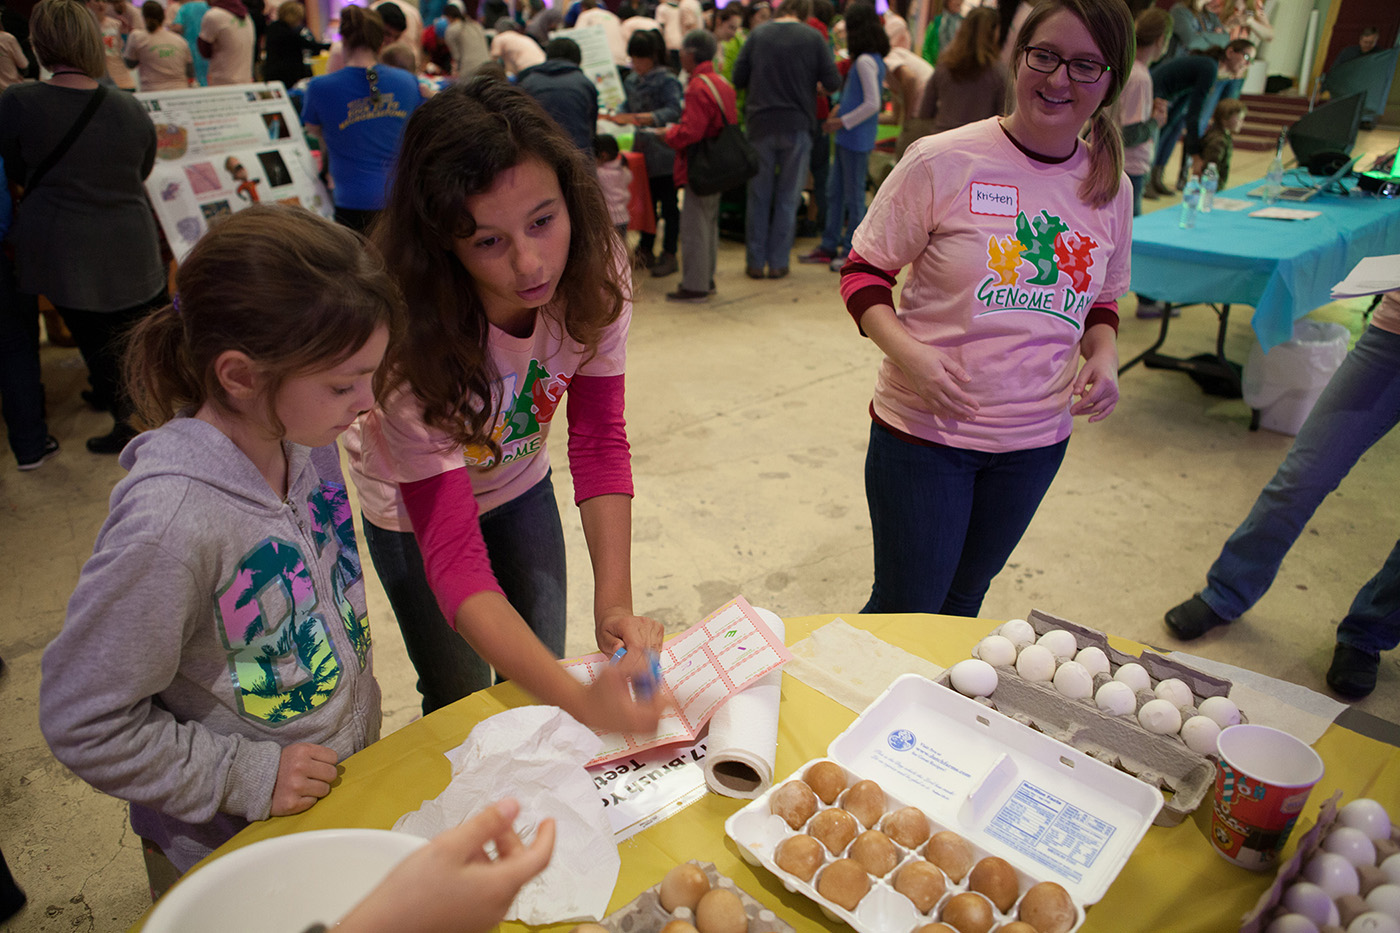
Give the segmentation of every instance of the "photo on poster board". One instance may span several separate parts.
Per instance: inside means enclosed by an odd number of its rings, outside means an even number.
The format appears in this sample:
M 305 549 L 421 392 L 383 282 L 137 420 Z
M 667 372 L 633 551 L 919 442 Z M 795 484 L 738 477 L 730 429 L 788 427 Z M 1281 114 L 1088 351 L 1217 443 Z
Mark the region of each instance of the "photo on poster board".
M 551 33 L 551 38 L 566 38 L 575 42 L 580 49 L 581 59 L 580 68 L 594 83 L 598 92 L 600 109 L 604 111 L 614 111 L 624 103 L 625 96 L 621 80 L 615 64 L 605 31 L 599 25 L 589 27 L 565 29 Z
M 178 262 L 216 219 L 260 202 L 293 203 L 330 218 L 334 207 L 303 133 L 297 109 L 280 82 L 140 93 L 136 94 L 157 130 L 157 161 L 146 181 L 147 194 Z

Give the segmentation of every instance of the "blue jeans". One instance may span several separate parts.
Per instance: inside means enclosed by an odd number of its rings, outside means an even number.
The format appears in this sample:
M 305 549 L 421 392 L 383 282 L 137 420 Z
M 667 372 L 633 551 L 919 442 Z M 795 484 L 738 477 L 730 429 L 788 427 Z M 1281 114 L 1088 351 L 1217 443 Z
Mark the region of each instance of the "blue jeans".
M 492 684 L 490 667 L 444 617 L 426 578 L 421 552 L 413 534 L 382 529 L 365 520 L 365 536 L 371 558 L 398 621 L 407 652 L 419 677 L 417 687 L 423 698 L 422 707 L 425 715 Z M 539 638 L 557 657 L 564 655 L 566 626 L 566 562 L 562 527 L 549 475 L 517 498 L 480 515 L 479 521 L 492 569 L 506 597 Z
M 1324 390 L 1273 478 L 1263 489 L 1246 519 L 1232 534 L 1208 573 L 1208 585 L 1200 597 L 1222 618 L 1235 620 L 1257 602 L 1271 586 L 1283 559 L 1320 503 L 1336 488 L 1362 454 L 1400 422 L 1400 336 L 1369 326 Z M 1400 546 L 1398 542 L 1379 572 L 1359 591 L 1338 630 L 1337 642 L 1372 653 L 1400 646 Z
M 49 433 L 45 417 L 45 399 L 41 379 L 39 311 L 35 296 L 19 293 L 10 260 L 0 252 L 0 410 L 6 425 L 9 445 L 18 462 L 34 461 L 41 456 Z
M 1061 464 L 1069 440 L 1041 448 L 993 454 L 944 446 L 925 446 L 904 441 L 876 423 L 872 425 L 865 469 L 866 492 L 873 530 L 875 581 L 863 613 L 921 612 L 976 617 L 991 581 L 1004 565 L 1027 528 Z
M 807 131 L 788 134 L 780 133 L 751 136 L 750 141 L 758 154 L 759 170 L 748 186 L 746 213 L 746 260 L 749 268 L 787 270 L 795 233 L 796 213 L 801 192 L 809 167 L 812 137 Z
M 865 192 L 870 152 L 859 152 L 848 149 L 838 144 L 835 148 L 834 170 L 829 174 L 826 221 L 821 243 L 823 249 L 833 253 L 841 246 L 849 252 L 853 234 L 866 214 Z
M 1140 216 L 1142 212 L 1142 203 L 1147 175 L 1127 175 L 1133 192 L 1133 216 L 1136 217 Z

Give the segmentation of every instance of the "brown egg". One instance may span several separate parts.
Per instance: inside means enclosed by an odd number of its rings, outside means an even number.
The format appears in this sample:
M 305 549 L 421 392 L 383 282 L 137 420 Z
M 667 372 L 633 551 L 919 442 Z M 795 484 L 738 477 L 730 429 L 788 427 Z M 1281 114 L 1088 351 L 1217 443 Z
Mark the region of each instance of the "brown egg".
M 1019 884 L 1015 871 L 1009 863 L 998 857 L 992 856 L 981 859 L 973 868 L 969 876 L 969 889 L 986 895 L 1001 912 L 1006 913 L 1015 902 L 1019 892 Z
M 870 890 L 870 879 L 865 870 L 857 863 L 850 859 L 837 859 L 825 868 L 818 879 L 817 890 L 823 897 L 849 910 L 853 910 L 860 901 Z
M 997 928 L 996 933 L 1038 933 L 1035 928 L 1022 921 L 1012 921 Z
M 841 798 L 843 808 L 852 813 L 864 827 L 871 828 L 877 825 L 886 808 L 886 799 L 884 791 L 876 782 L 869 780 L 861 780 L 847 789 Z
M 885 816 L 880 825 L 882 830 L 892 839 L 905 848 L 916 849 L 928 839 L 930 832 L 929 821 L 922 811 L 915 807 L 904 807 Z
M 1022 898 L 1017 918 L 1029 924 L 1039 933 L 1067 933 L 1074 925 L 1077 919 L 1077 911 L 1067 891 L 1057 883 L 1046 881 L 1033 885 Z
M 703 895 L 710 890 L 711 884 L 704 870 L 694 863 L 686 862 L 677 865 L 670 869 L 661 882 L 659 895 L 662 908 L 669 913 L 680 907 L 686 907 L 693 911 Z
M 955 832 L 945 830 L 936 833 L 931 837 L 924 850 L 925 857 L 940 868 L 954 883 L 960 883 L 974 864 L 973 850 L 967 841 Z
M 899 852 L 888 836 L 877 830 L 867 830 L 859 835 L 850 846 L 849 857 L 857 862 L 871 875 L 882 877 L 890 872 L 900 860 Z
M 818 807 L 816 795 L 810 787 L 801 781 L 794 780 L 786 783 L 779 787 L 770 798 L 770 811 L 782 818 L 792 829 L 800 829 L 806 821 L 812 817 Z
M 698 933 L 746 933 L 748 926 L 748 918 L 742 901 L 735 892 L 726 888 L 715 888 L 706 893 L 698 903 L 695 914 Z
M 775 863 L 783 870 L 805 881 L 809 882 L 824 859 L 825 853 L 822 844 L 811 836 L 804 834 L 798 834 L 783 840 L 775 849 Z
M 940 919 L 962 933 L 988 933 L 994 922 L 994 916 L 991 904 L 981 895 L 969 892 L 952 896 L 944 905 L 941 911 Z
M 697 927 L 686 921 L 677 919 L 667 922 L 661 929 L 660 933 L 698 933 Z M 598 928 L 606 933 L 605 928 Z
M 894 890 L 908 898 L 921 913 L 929 913 L 944 893 L 946 886 L 944 874 L 939 868 L 926 861 L 919 860 L 910 862 L 900 868 L 893 881 Z
M 810 766 L 804 774 L 803 779 L 826 805 L 833 804 L 839 795 L 848 785 L 844 769 L 833 761 L 818 761 Z
M 808 829 L 809 834 L 822 843 L 831 854 L 839 856 L 855 837 L 858 831 L 858 826 L 854 817 L 843 809 L 833 808 L 823 811 L 813 818 Z

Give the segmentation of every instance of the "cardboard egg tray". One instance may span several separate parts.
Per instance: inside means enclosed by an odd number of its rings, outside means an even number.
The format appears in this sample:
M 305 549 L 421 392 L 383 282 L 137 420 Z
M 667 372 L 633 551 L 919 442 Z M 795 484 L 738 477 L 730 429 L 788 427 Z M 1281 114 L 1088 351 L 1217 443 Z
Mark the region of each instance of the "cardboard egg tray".
M 1142 727 L 1134 716 L 1115 716 L 1098 709 L 1092 698 L 1075 700 L 1059 693 L 1051 683 L 1026 681 L 1011 666 L 997 668 L 998 686 L 987 700 L 994 709 L 1096 759 L 1130 773 L 1142 781 L 1166 792 L 1166 802 L 1156 818 L 1156 825 L 1175 826 L 1200 805 L 1211 790 L 1215 775 L 1214 758 L 1193 752 L 1178 736 L 1151 733 Z M 1059 628 L 1074 634 L 1079 649 L 1096 646 L 1105 652 L 1113 672 L 1125 663 L 1141 663 L 1154 683 L 1175 677 L 1186 683 L 1197 700 L 1229 694 L 1232 683 L 1147 650 L 1135 657 L 1110 646 L 1103 633 L 1034 609 L 1026 619 L 1038 635 Z M 938 681 L 951 688 L 946 671 Z
M 828 748 L 829 758 L 810 761 L 726 820 L 726 831 L 745 859 L 774 873 L 788 889 L 814 900 L 830 918 L 845 922 L 861 933 L 905 933 L 937 920 L 950 897 L 968 890 L 967 879 L 947 881 L 945 893 L 927 914 L 892 886 L 899 869 L 924 853 L 896 846 L 900 862 L 885 876 L 871 879 L 871 889 L 851 911 L 829 900 L 817 891 L 823 871 L 838 857 L 829 853 L 808 882 L 777 867 L 777 845 L 798 832 L 771 811 L 770 799 L 782 785 L 800 778 L 815 761 L 832 760 L 844 769 L 848 787 L 863 778 L 877 782 L 886 794 L 886 814 L 907 806 L 917 807 L 929 818 L 931 834 L 948 829 L 968 840 L 976 861 L 996 855 L 1011 863 L 1018 880 L 1018 898 L 1007 913 L 993 912 L 996 926 L 1015 919 L 1024 893 L 1041 880 L 1062 884 L 1076 906 L 1075 930 L 1083 923 L 1085 908 L 1101 898 L 1163 805 L 1160 791 L 954 692 L 913 674 L 900 677 Z
M 692 911 L 683 907 L 673 912 L 666 911 L 660 904 L 660 882 L 606 917 L 599 924 L 613 933 L 657 933 L 671 920 L 683 920 L 694 925 L 695 919 Z M 795 933 L 794 928 L 779 918 L 769 909 L 742 889 L 737 887 L 732 880 L 718 872 L 713 864 L 692 859 L 690 863 L 699 866 L 709 879 L 712 888 L 728 888 L 737 894 L 744 906 L 748 919 L 747 933 Z

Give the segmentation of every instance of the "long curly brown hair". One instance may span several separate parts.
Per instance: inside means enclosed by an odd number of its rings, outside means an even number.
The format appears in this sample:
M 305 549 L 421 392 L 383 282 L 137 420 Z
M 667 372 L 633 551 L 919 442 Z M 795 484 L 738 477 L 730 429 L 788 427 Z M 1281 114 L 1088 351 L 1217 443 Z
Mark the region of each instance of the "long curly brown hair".
M 567 262 L 553 301 L 539 313 L 553 317 L 572 340 L 595 350 L 604 329 L 620 316 L 630 283 L 611 278 L 626 267 L 620 243 L 592 169 L 583 154 L 529 95 L 494 77 L 479 77 L 440 93 L 416 109 L 407 124 L 394 181 L 385 207 L 370 234 L 398 281 L 408 306 L 406 334 L 389 353 L 375 389 L 381 403 L 406 384 L 422 405 L 425 423 L 446 433 L 458 446 L 487 445 L 499 459 L 499 448 L 490 431 L 496 417 L 490 389 L 497 378 L 488 349 L 489 324 L 474 282 L 453 251 L 455 240 L 473 235 L 478 223 L 466 209 L 466 198 L 489 191 L 500 173 L 534 157 L 554 169 L 568 211 L 572 232 Z

